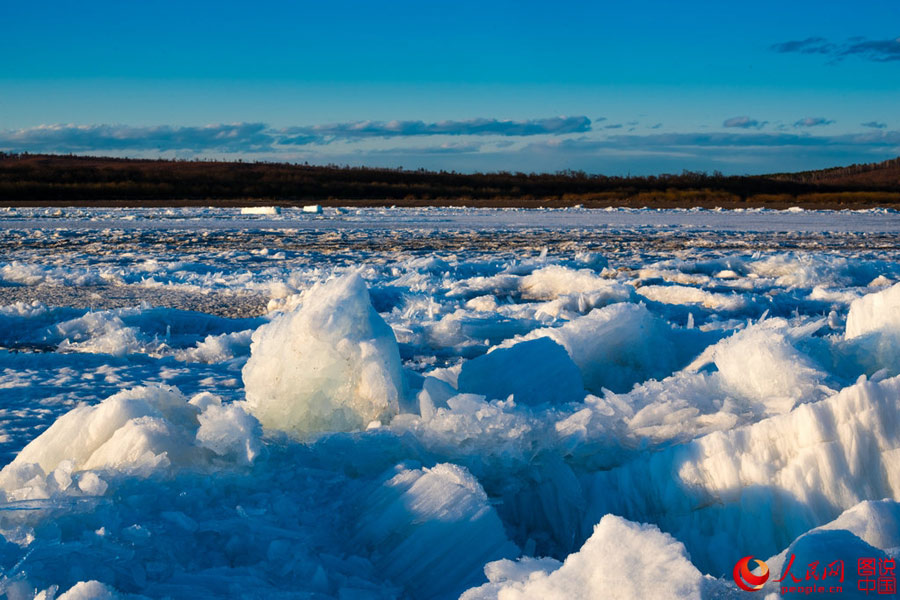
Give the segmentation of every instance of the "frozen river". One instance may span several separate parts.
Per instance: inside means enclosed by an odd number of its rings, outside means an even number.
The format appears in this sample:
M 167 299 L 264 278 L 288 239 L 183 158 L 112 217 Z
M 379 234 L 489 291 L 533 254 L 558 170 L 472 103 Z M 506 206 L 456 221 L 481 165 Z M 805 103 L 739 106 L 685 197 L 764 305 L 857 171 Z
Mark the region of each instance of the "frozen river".
M 482 209 L 461 207 L 423 208 L 324 208 L 321 214 L 307 213 L 298 208 L 278 208 L 276 214 L 247 215 L 234 208 L 139 209 L 135 208 L 96 209 L 70 207 L 66 208 L 18 208 L 0 214 L 0 228 L 102 229 L 107 228 L 143 229 L 312 229 L 333 230 L 362 228 L 372 230 L 419 229 L 504 230 L 541 228 L 552 230 L 573 228 L 614 229 L 650 227 L 695 230 L 775 232 L 900 232 L 900 212 L 889 209 L 849 211 L 803 210 L 798 208 L 778 211 L 762 209 L 731 210 L 683 209 Z
M 12 598 L 52 597 L 63 592 L 159 598 L 536 598 L 606 597 L 614 585 L 620 598 L 739 598 L 733 567 L 745 555 L 764 561 L 771 572 L 762 593 L 780 593 L 783 568 L 802 578 L 813 561 L 846 563 L 846 594 L 857 588 L 856 559 L 896 557 L 900 539 L 900 213 L 893 211 L 350 209 L 248 215 L 235 208 L 95 209 L 74 207 L 0 210 L 0 519 L 0 590 Z

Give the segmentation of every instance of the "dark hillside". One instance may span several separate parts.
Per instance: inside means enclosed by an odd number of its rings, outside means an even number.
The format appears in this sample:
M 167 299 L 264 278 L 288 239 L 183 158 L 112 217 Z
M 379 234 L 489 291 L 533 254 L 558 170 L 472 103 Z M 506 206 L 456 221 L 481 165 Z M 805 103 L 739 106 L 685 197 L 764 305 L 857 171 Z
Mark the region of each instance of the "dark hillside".
M 856 164 L 846 167 L 838 167 L 815 171 L 776 175 L 771 177 L 779 180 L 822 185 L 876 189 L 896 190 L 900 189 L 900 157 L 877 163 Z
M 489 173 L 461 174 L 456 172 L 302 165 L 282 163 L 148 160 L 56 155 L 0 154 L 0 203 L 11 205 L 77 204 L 92 205 L 183 205 L 276 203 L 285 205 L 315 202 L 324 204 L 421 206 L 430 205 L 510 206 L 562 206 L 580 204 L 590 207 L 621 206 L 678 207 L 762 207 L 783 208 L 791 206 L 834 208 L 900 207 L 900 158 L 872 165 L 858 165 L 812 172 L 753 176 L 731 176 L 691 172 L 642 177 L 612 177 L 572 171 L 553 173 Z

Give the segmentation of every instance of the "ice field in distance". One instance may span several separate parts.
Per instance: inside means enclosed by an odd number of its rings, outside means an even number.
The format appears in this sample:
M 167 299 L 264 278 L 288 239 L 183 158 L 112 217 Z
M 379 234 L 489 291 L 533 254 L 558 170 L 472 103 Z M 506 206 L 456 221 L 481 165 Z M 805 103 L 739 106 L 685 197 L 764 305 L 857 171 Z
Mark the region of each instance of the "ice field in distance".
M 780 597 L 778 579 L 794 556 L 792 573 L 802 579 L 812 561 L 845 563 L 843 590 L 824 597 L 857 597 L 857 558 L 896 559 L 900 553 L 900 214 L 892 211 L 827 211 L 344 209 L 11 209 L 0 213 L 0 589 L 8 598 L 449 598 L 480 599 Z M 740 591 L 731 576 L 735 563 L 748 554 L 766 562 L 773 575 L 757 593 Z

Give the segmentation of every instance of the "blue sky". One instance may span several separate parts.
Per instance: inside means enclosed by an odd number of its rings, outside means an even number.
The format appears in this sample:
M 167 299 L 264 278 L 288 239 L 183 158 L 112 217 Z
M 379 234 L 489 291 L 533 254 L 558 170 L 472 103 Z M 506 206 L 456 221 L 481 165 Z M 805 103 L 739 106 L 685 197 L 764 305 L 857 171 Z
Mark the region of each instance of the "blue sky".
M 556 2 L 289 2 L 170 2 L 162 0 L 121 0 L 86 2 L 0 2 L 0 149 L 37 152 L 69 152 L 128 156 L 213 157 L 453 169 L 547 171 L 574 169 L 611 174 L 668 172 L 686 169 L 749 173 L 813 168 L 880 160 L 900 154 L 900 4 L 894 0 L 859 2 Z

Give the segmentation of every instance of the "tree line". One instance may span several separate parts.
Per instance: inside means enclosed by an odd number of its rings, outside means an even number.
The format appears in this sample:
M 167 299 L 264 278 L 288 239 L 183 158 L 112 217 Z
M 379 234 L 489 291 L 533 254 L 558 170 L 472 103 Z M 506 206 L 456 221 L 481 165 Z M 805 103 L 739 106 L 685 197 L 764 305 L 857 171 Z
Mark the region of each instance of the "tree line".
M 185 203 L 222 202 L 326 203 L 422 205 L 456 203 L 475 205 L 636 205 L 663 206 L 716 204 L 724 206 L 793 204 L 815 196 L 818 202 L 858 205 L 900 205 L 900 177 L 884 177 L 884 173 L 900 173 L 900 159 L 869 165 L 807 173 L 764 176 L 730 176 L 689 171 L 651 176 L 606 176 L 570 170 L 548 173 L 495 172 L 474 173 L 261 162 L 233 162 L 198 160 L 152 160 L 60 155 L 0 153 L 0 201 L 8 203 L 75 202 L 138 204 L 143 201 Z M 831 183 L 844 174 L 879 173 L 874 182 Z

